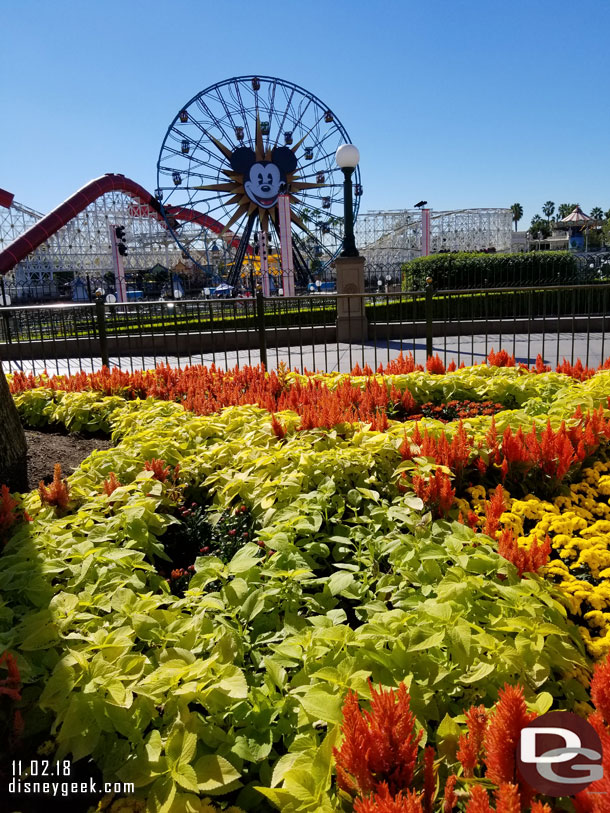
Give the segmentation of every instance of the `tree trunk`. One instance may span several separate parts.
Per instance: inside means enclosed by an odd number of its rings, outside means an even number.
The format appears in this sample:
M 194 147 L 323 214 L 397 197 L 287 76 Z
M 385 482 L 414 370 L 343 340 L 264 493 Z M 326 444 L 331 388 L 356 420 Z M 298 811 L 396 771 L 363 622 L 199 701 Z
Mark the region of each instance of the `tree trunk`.
M 25 435 L 0 362 L 0 485 L 6 484 L 11 491 L 27 491 L 27 449 Z

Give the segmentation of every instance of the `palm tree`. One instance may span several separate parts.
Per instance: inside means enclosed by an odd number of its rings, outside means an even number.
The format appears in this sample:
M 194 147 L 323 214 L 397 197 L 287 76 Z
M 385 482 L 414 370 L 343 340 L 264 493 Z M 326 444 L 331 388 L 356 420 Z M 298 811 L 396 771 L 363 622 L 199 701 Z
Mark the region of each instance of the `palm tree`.
M 542 210 L 543 214 L 547 217 L 547 224 L 550 224 L 550 219 L 553 214 L 555 210 L 555 203 L 549 200 L 542 206 Z
M 558 206 L 558 216 L 560 220 L 564 218 L 571 213 L 578 204 L 563 203 Z
M 604 215 L 603 210 L 599 207 L 595 207 L 591 210 L 590 214 L 591 218 L 595 220 L 602 220 L 604 219 Z
M 523 209 L 522 205 L 518 203 L 514 203 L 510 208 L 513 216 L 512 218 L 515 225 L 515 231 L 517 231 L 517 224 L 519 220 L 523 217 Z

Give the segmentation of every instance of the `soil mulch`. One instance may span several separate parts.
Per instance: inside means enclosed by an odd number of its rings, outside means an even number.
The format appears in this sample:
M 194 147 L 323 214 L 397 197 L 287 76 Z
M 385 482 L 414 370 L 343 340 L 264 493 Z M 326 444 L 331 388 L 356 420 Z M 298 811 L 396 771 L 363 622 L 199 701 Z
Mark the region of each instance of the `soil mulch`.
M 67 476 L 73 473 L 78 466 L 92 451 L 110 448 L 113 444 L 107 437 L 86 435 L 82 433 L 69 433 L 65 431 L 42 431 L 25 429 L 25 433 L 28 447 L 27 459 L 28 463 L 28 488 L 32 490 L 37 488 L 41 479 L 47 484 L 53 480 L 54 463 L 61 463 L 62 473 Z

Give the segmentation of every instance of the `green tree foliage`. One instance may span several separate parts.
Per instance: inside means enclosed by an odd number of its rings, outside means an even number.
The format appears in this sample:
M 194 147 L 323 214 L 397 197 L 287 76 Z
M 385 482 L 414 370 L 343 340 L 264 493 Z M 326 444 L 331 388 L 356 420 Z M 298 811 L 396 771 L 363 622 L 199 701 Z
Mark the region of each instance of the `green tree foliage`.
M 549 200 L 543 204 L 542 209 L 543 214 L 546 216 L 548 223 L 553 215 L 555 210 L 555 206 L 554 202 Z
M 603 220 L 604 218 L 604 213 L 600 206 L 599 208 L 598 206 L 591 209 L 590 216 L 595 220 Z
M 558 206 L 558 217 L 560 220 L 564 218 L 572 212 L 574 208 L 580 204 L 574 203 L 563 203 Z
M 534 284 L 553 284 L 574 282 L 578 274 L 578 270 L 575 258 L 568 252 L 540 251 L 532 251 L 523 253 L 503 254 L 470 253 L 466 252 L 433 255 L 417 258 L 403 265 L 403 290 L 423 290 L 427 278 L 432 277 L 435 288 L 482 287 L 505 287 Z M 540 221 L 547 227 L 546 221 Z
M 510 207 L 513 217 L 513 221 L 515 225 L 515 231 L 517 231 L 517 224 L 519 220 L 523 217 L 523 206 L 519 203 L 515 203 Z
M 535 215 L 532 219 L 530 227 L 530 233 L 533 239 L 545 239 L 549 237 L 551 233 L 551 229 L 549 223 L 541 218 L 539 215 Z

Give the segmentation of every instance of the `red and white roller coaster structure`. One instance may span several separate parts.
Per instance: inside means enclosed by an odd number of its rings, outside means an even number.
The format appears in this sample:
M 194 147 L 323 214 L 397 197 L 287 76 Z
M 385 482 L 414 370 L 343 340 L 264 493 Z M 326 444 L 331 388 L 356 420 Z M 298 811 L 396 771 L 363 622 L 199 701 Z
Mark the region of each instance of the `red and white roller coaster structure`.
M 191 264 L 169 232 L 158 201 L 144 187 L 123 175 L 109 173 L 90 181 L 49 213 L 45 215 L 15 201 L 12 194 L 0 189 L 0 273 L 11 282 L 13 290 L 52 292 L 58 274 L 89 279 L 95 285 L 102 281 L 105 275 L 113 272 L 112 249 L 109 227 L 119 225 L 125 227 L 127 252 L 124 262 L 126 272 L 144 272 L 156 268 L 187 271 Z M 217 273 L 219 265 L 230 263 L 238 242 L 232 233 L 226 233 L 221 240 L 218 236 L 224 227 L 221 223 L 196 210 L 170 206 L 166 211 L 174 218 L 183 240 L 189 247 L 189 251 L 212 276 Z

